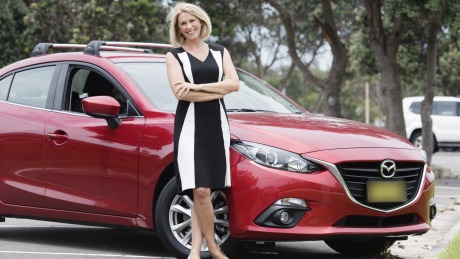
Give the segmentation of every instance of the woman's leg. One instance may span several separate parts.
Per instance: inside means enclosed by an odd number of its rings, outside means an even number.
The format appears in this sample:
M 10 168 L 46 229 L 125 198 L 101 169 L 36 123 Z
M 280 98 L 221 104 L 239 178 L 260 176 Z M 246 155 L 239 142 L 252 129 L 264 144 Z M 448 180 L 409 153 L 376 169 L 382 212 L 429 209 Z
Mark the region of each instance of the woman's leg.
M 200 257 L 201 248 L 203 240 L 203 234 L 201 230 L 200 226 L 198 222 L 198 218 L 195 211 L 195 206 L 193 206 L 192 209 L 191 221 L 192 241 L 192 247 L 188 259 L 199 259 Z
M 194 206 L 195 212 L 197 216 L 199 225 L 206 241 L 210 252 L 214 258 L 218 259 L 223 258 L 227 258 L 221 251 L 215 240 L 214 233 L 214 211 L 211 200 L 210 193 L 211 192 L 209 188 L 197 188 L 193 190 L 194 198 Z

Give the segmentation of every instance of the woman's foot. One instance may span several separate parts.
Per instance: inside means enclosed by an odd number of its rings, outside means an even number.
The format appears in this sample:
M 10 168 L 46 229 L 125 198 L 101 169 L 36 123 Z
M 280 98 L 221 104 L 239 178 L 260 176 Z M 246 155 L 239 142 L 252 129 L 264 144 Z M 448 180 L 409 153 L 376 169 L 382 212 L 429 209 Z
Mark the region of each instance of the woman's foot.
M 218 245 L 217 248 L 212 251 L 210 249 L 211 254 L 213 258 L 214 259 L 229 259 L 224 253 Z
M 194 252 L 192 250 L 187 258 L 188 259 L 200 259 L 200 252 Z

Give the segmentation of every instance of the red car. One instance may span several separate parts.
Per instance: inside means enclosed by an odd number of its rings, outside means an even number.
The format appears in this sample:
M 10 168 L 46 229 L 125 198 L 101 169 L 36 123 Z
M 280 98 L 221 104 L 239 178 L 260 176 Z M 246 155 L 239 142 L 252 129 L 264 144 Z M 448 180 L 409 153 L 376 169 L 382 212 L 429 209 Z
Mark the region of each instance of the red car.
M 193 201 L 191 197 L 176 195 L 173 165 L 173 120 L 177 101 L 168 85 L 164 55 L 153 53 L 150 49 L 169 45 L 142 43 L 92 41 L 88 45 L 40 43 L 35 47 L 31 57 L 0 69 L 0 217 L 30 218 L 155 230 L 164 244 L 176 257 L 186 257 L 190 247 L 190 211 Z M 386 130 L 353 121 L 311 114 L 263 81 L 239 69 L 240 91 L 225 97 L 231 132 L 231 163 L 232 187 L 224 191 L 213 191 L 216 239 L 226 253 L 234 252 L 246 242 L 260 241 L 268 243 L 299 240 L 323 240 L 337 252 L 352 255 L 369 255 L 381 253 L 398 240 L 427 232 L 436 213 L 434 201 L 434 174 L 427 166 L 423 153 L 402 137 Z M 77 52 L 46 53 L 51 48 L 82 48 Z M 203 246 L 203 257 L 208 257 L 207 248 Z

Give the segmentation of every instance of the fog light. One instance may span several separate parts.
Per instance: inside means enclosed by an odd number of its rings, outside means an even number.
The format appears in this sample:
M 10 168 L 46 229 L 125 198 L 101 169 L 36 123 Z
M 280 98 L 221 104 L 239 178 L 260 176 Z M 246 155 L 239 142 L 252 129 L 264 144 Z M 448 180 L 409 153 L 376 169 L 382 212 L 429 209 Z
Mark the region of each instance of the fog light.
M 286 224 L 288 224 L 290 220 L 290 216 L 288 212 L 286 211 L 282 211 L 280 214 L 280 219 L 281 223 Z
M 279 209 L 273 213 L 271 219 L 274 223 L 280 226 L 287 226 L 294 222 L 294 212 L 288 209 Z

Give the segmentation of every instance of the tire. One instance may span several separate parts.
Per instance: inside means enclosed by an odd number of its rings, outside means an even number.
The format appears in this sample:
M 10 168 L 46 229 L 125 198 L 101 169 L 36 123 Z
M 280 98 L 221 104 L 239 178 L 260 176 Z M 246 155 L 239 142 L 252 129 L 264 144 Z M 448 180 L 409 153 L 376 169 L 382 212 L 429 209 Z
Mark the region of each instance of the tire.
M 191 246 L 191 224 L 190 217 L 193 204 L 192 198 L 186 195 L 183 196 L 177 195 L 175 177 L 166 184 L 159 197 L 155 210 L 155 226 L 162 243 L 172 254 L 178 258 L 186 258 L 189 254 Z M 220 245 L 222 250 L 228 255 L 233 254 L 242 247 L 241 243 L 235 241 L 230 238 L 228 206 L 226 196 L 224 192 L 220 190 L 216 190 L 211 193 L 211 198 L 215 212 L 215 234 L 217 243 Z M 204 241 L 201 252 L 201 258 L 212 258 Z
M 422 149 L 422 143 L 423 145 L 422 138 L 422 133 L 423 132 L 419 131 L 414 133 L 413 134 L 410 139 L 410 142 L 416 147 L 420 149 Z M 438 147 L 437 142 L 435 137 L 433 135 L 433 153 L 438 151 Z
M 383 238 L 370 238 L 368 239 L 340 239 L 326 240 L 324 241 L 329 247 L 338 252 L 344 255 L 355 256 L 374 256 L 383 254 L 387 252 L 388 248 L 394 244 L 395 240 Z
M 420 149 L 422 149 L 422 134 L 419 130 L 418 132 L 415 132 L 411 137 L 410 142 L 416 147 Z

